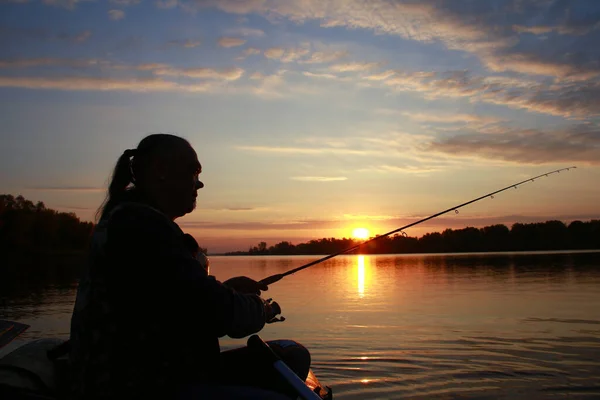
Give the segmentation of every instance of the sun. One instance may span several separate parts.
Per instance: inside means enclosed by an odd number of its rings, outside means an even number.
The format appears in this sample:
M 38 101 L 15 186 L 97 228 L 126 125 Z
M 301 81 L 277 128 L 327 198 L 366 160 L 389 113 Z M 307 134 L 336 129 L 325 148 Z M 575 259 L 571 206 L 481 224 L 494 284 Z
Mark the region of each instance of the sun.
M 354 238 L 362 239 L 366 239 L 369 237 L 369 233 L 368 229 L 364 228 L 355 228 L 352 233 Z

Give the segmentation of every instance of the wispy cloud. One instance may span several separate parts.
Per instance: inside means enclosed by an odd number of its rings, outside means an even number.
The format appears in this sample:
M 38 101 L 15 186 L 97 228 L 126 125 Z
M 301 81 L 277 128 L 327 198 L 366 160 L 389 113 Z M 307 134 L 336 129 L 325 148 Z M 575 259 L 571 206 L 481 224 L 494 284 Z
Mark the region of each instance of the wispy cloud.
M 261 53 L 261 50 L 257 48 L 251 47 L 244 49 L 243 53 L 241 53 L 245 56 L 256 55 Z
M 351 63 L 335 64 L 330 66 L 329 69 L 335 72 L 359 72 L 366 71 L 377 68 L 381 65 L 381 63 L 375 62 L 349 62 Z
M 59 7 L 72 10 L 73 9 L 74 9 L 77 4 L 82 2 L 93 1 L 91 0 L 43 0 L 42 2 L 47 5 Z
M 196 39 L 181 39 L 177 40 L 170 40 L 167 45 L 174 46 L 188 48 L 193 48 L 197 47 L 201 45 L 201 41 Z
M 387 79 L 394 75 L 396 73 L 392 70 L 388 70 L 383 72 L 375 74 L 368 75 L 363 77 L 363 79 L 364 79 L 372 81 L 382 81 Z
M 183 69 L 173 68 L 160 68 L 153 71 L 154 74 L 160 76 L 181 76 L 190 78 L 207 79 L 218 79 L 230 81 L 234 81 L 238 79 L 243 75 L 244 71 L 243 69 L 235 67 L 218 69 L 210 68 L 187 68 Z
M 469 155 L 476 154 L 480 157 L 529 164 L 553 164 L 565 162 L 582 162 L 592 165 L 600 165 L 600 127 L 582 124 L 566 128 L 549 131 L 543 131 L 532 129 L 512 129 L 508 128 L 501 134 L 491 135 L 484 133 L 473 133 L 461 134 L 445 138 L 440 138 L 433 141 L 430 146 L 430 150 L 455 155 Z
M 458 123 L 466 124 L 473 123 L 486 125 L 501 122 L 501 119 L 496 117 L 474 114 L 466 114 L 458 113 L 454 114 L 442 113 L 432 113 L 410 112 L 403 112 L 398 113 L 413 120 L 422 122 L 445 123 L 451 124 Z
M 82 43 L 86 41 L 92 36 L 92 32 L 88 30 L 85 30 L 80 33 L 75 35 L 72 37 L 72 41 L 76 43 Z
M 246 43 L 246 40 L 244 39 L 233 37 L 221 37 L 218 41 L 219 46 L 226 48 L 238 47 L 241 46 Z
M 600 27 L 600 23 L 593 17 L 585 20 L 567 22 L 567 23 L 560 25 L 533 25 L 529 26 L 521 25 L 513 25 L 514 31 L 518 33 L 528 33 L 536 35 L 543 35 L 551 32 L 555 32 L 561 35 L 584 35 Z
M 255 37 L 261 37 L 265 36 L 265 32 L 263 30 L 255 28 L 245 27 L 236 27 L 238 28 L 233 28 L 229 29 L 226 31 L 228 35 L 234 36 Z
M 347 177 L 340 176 L 338 177 L 315 176 L 298 176 L 296 177 L 291 177 L 290 179 L 299 181 L 316 182 L 326 182 L 339 181 L 343 181 L 347 180 Z
M 245 151 L 281 154 L 296 154 L 319 155 L 333 154 L 358 155 L 367 156 L 377 154 L 377 152 L 370 150 L 365 150 L 346 148 L 319 148 L 297 147 L 293 147 L 261 146 L 236 146 L 236 149 Z
M 568 117 L 591 117 L 595 115 L 600 115 L 600 82 L 583 82 L 579 81 L 548 84 L 536 82 L 515 86 L 514 82 L 482 76 L 474 76 L 465 71 L 431 72 L 427 71 L 413 72 L 397 72 L 381 83 L 397 91 L 408 91 L 422 93 L 426 99 L 461 97 L 469 97 L 471 101 L 477 101 L 495 104 L 547 114 Z
M 215 88 L 213 84 L 206 82 L 191 84 L 180 84 L 175 82 L 152 78 L 148 79 L 118 79 L 108 78 L 74 77 L 48 78 L 38 77 L 0 77 L 0 87 L 14 87 L 30 89 L 60 90 L 75 91 L 119 91 L 142 92 L 205 92 Z
M 63 210 L 70 210 L 83 211 L 94 210 L 94 209 L 90 207 L 86 207 L 67 205 L 58 205 L 53 207 Z
M 360 169 L 359 171 L 364 172 L 391 173 L 405 174 L 416 175 L 424 175 L 434 173 L 442 170 L 442 168 L 437 168 L 429 166 L 405 165 L 388 165 L 384 164 Z
M 523 32 L 548 33 L 550 29 L 544 26 L 557 26 L 556 31 L 561 34 L 582 34 L 592 32 L 599 27 L 597 10 L 585 16 L 569 17 L 572 13 L 570 2 L 549 3 L 545 1 L 530 2 L 526 5 L 521 2 L 486 2 L 474 7 L 458 2 L 445 2 L 442 7 L 437 0 L 423 0 L 419 2 L 391 2 L 384 0 L 350 0 L 334 3 L 318 0 L 306 0 L 299 4 L 293 0 L 242 1 L 238 0 L 210 0 L 194 3 L 198 7 L 216 7 L 226 12 L 238 14 L 259 14 L 267 17 L 275 15 L 299 24 L 309 21 L 319 21 L 322 27 L 345 27 L 353 29 L 366 29 L 379 34 L 396 35 L 409 40 L 427 43 L 440 42 L 449 49 L 471 53 L 486 60 L 486 65 L 500 67 L 502 58 L 513 59 L 504 68 L 527 74 L 563 73 L 589 67 L 597 68 L 597 51 L 588 46 L 574 57 L 565 54 L 572 54 L 570 38 L 555 40 L 551 49 L 523 36 Z M 557 15 L 566 16 L 561 23 L 546 24 L 541 28 L 524 28 L 531 19 L 553 18 Z M 519 60 L 524 48 L 527 52 L 527 60 Z M 500 8 L 505 16 L 501 21 L 497 17 Z M 567 66 L 557 67 L 562 63 L 556 60 L 561 57 Z
M 338 79 L 339 77 L 337 75 L 325 73 L 315 73 L 307 71 L 302 72 L 302 74 L 308 77 L 315 78 L 335 79 Z
M 111 3 L 121 6 L 130 6 L 139 4 L 142 1 L 140 0 L 110 0 L 110 4 Z
M 309 49 L 303 48 L 289 48 L 273 47 L 264 51 L 264 56 L 269 59 L 278 60 L 284 63 L 287 63 L 297 61 L 301 58 L 310 53 Z
M 304 60 L 298 61 L 301 63 L 312 64 L 329 63 L 338 60 L 347 56 L 349 52 L 345 51 L 334 51 L 330 52 L 319 51 L 312 53 L 310 57 Z
M 22 59 L 0 60 L 0 68 L 25 68 L 45 66 L 63 66 L 77 68 L 94 66 L 98 64 L 97 60 L 90 59 L 84 60 L 69 59 L 49 58 L 32 58 L 30 59 Z
M 91 30 L 85 30 L 78 32 L 67 32 L 63 31 L 55 32 L 42 28 L 31 28 L 0 26 L 0 40 L 13 42 L 27 40 L 45 40 L 52 41 L 54 40 L 79 44 L 86 42 L 92 35 Z
M 95 187 L 63 186 L 36 186 L 34 187 L 28 187 L 27 190 L 44 191 L 64 191 L 85 192 L 104 192 L 108 189 L 99 187 Z
M 381 221 L 390 220 L 398 218 L 397 216 L 391 215 L 380 215 L 360 214 L 343 214 L 343 219 L 350 220 L 360 220 Z
M 124 18 L 125 16 L 125 12 L 121 10 L 113 9 L 112 9 L 108 11 L 109 18 L 114 21 L 120 20 Z
M 156 6 L 160 9 L 169 9 L 178 6 L 179 2 L 178 0 L 156 0 L 155 2 Z

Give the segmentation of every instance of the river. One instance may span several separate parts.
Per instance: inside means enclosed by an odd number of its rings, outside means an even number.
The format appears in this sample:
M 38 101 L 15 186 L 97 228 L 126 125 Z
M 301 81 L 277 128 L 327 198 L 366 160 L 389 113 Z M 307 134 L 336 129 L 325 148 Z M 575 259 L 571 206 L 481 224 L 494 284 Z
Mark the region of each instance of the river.
M 439 255 L 351 255 L 338 257 L 285 278 L 263 293 L 281 304 L 286 321 L 265 326 L 260 335 L 265 340 L 278 338 L 295 339 L 311 350 L 313 370 L 322 382 L 332 387 L 335 399 L 446 398 L 472 398 L 476 399 L 591 398 L 600 397 L 600 252 L 554 252 L 550 253 L 523 253 Z M 32 325 L 23 338 L 28 339 L 44 336 L 67 337 L 77 282 L 65 278 L 58 282 L 41 282 L 32 277 L 1 286 L 0 318 L 20 321 Z M 211 259 L 211 273 L 221 281 L 239 274 L 259 279 L 288 270 L 318 258 L 314 256 L 271 256 L 237 257 L 215 256 Z M 222 348 L 242 346 L 245 341 L 223 338 Z

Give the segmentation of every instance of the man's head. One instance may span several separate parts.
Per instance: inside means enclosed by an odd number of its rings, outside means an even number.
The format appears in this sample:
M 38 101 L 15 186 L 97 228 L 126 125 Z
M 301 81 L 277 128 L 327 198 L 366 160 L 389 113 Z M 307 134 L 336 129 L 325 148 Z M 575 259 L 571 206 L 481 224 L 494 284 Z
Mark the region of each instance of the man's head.
M 126 199 L 130 193 L 135 193 L 135 198 L 149 203 L 163 212 L 173 220 L 193 211 L 196 205 L 197 190 L 205 186 L 198 179 L 201 167 L 195 151 L 185 139 L 177 136 L 165 134 L 154 134 L 148 136 L 141 141 L 136 149 L 125 151 L 118 161 L 109 189 L 108 201 L 102 213 L 107 213 L 107 208 L 112 208 L 118 203 Z

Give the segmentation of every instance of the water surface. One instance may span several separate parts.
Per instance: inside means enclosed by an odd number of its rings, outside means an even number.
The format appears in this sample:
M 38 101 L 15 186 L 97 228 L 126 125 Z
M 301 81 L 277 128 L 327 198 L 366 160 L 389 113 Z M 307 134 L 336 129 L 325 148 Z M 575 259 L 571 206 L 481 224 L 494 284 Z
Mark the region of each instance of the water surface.
M 263 339 L 289 338 L 297 340 L 311 350 L 314 371 L 322 381 L 333 388 L 336 399 L 441 398 L 511 399 L 552 398 L 600 398 L 600 253 L 559 253 L 448 255 L 351 255 L 338 257 L 288 277 L 273 285 L 263 296 L 273 298 L 281 304 L 286 321 L 267 326 L 260 334 Z M 32 324 L 25 337 L 67 336 L 76 285 L 71 279 L 52 283 L 20 279 L 2 286 L 0 317 Z M 297 267 L 319 257 L 313 256 L 211 257 L 211 272 L 221 281 L 239 274 L 259 279 Z M 244 345 L 244 341 L 224 338 L 221 343 L 224 348 Z

